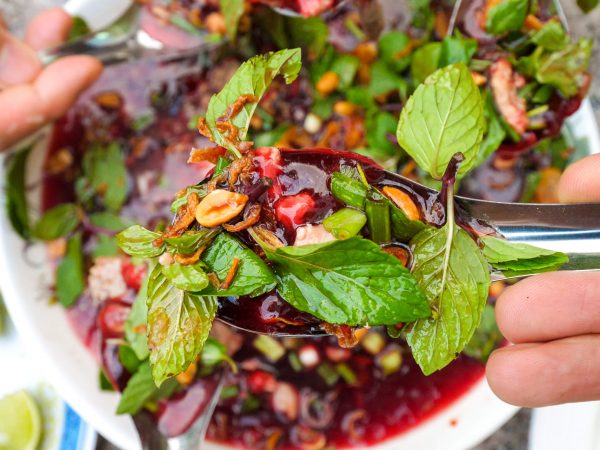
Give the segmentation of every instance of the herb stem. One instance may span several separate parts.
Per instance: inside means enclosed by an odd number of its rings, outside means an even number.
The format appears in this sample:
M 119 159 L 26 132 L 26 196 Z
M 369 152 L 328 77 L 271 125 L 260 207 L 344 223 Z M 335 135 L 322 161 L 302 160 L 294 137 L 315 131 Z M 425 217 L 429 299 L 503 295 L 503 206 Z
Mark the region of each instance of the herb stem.
M 366 210 L 367 221 L 370 233 L 371 240 L 379 244 L 386 243 L 391 241 L 391 231 L 390 208 L 390 204 L 386 197 L 385 197 L 375 190 L 371 190 L 367 195 Z

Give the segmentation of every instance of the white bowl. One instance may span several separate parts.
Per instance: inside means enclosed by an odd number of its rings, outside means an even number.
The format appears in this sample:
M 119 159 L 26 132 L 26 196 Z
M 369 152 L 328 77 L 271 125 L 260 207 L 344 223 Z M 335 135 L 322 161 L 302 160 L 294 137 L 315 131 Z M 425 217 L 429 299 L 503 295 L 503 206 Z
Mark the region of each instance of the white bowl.
M 0 218 L 0 285 L 11 315 L 25 342 L 47 370 L 47 378 L 64 398 L 81 416 L 104 436 L 118 446 L 127 450 L 139 449 L 140 445 L 131 419 L 126 416 L 118 416 L 114 414 L 118 401 L 118 394 L 99 391 L 98 383 L 98 366 L 91 354 L 76 336 L 61 307 L 48 305 L 46 287 L 51 284 L 51 274 L 45 260 L 45 249 L 43 245 L 34 245 L 25 252 L 23 242 L 13 231 L 6 217 L 3 213 Z M 505 404 L 494 396 L 483 378 L 464 395 L 440 413 L 407 432 L 373 447 L 379 450 L 390 450 L 394 449 L 415 450 L 442 448 L 446 450 L 464 450 L 477 444 L 500 427 L 517 411 L 516 407 Z M 590 103 L 586 101 L 579 112 L 569 120 L 569 127 L 573 137 L 585 153 L 591 153 L 591 149 L 600 150 L 600 139 Z M 29 158 L 28 173 L 28 184 L 35 185 L 35 180 L 39 179 L 46 145 L 43 141 Z M 39 202 L 39 192 L 30 192 L 32 206 Z M 209 450 L 222 450 L 229 447 L 211 444 L 205 446 Z M 0 179 L 4 182 L 3 166 L 0 164 Z M 39 263 L 33 266 L 31 260 Z

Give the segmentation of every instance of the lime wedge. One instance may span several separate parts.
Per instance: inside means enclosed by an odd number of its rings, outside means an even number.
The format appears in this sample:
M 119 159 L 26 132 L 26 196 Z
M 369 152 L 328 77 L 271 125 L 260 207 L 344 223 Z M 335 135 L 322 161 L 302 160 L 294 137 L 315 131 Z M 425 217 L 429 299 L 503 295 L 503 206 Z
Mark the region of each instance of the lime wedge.
M 0 450 L 35 450 L 39 443 L 41 435 L 41 422 L 39 410 L 33 398 L 25 391 L 19 391 L 0 399 Z

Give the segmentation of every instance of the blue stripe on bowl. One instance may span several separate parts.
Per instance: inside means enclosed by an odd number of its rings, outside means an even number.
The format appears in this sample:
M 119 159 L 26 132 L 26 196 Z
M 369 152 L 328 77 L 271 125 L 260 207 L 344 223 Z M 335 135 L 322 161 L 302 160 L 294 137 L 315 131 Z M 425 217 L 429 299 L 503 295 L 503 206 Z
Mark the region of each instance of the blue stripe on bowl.
M 62 450 L 78 450 L 80 446 L 83 428 L 81 419 L 73 409 L 69 405 L 65 403 L 65 408 L 63 424 L 63 431 L 59 449 Z

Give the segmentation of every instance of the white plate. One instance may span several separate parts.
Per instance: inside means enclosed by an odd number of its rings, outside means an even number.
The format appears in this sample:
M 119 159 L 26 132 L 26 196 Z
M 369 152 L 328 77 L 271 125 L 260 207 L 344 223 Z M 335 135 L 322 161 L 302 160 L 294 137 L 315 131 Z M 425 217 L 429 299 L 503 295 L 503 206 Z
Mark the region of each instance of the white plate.
M 600 450 L 600 402 L 589 402 L 585 403 L 575 403 L 535 409 L 533 413 L 529 438 L 529 450 L 564 450 L 568 449 L 587 450 Z
M 44 285 L 49 286 L 51 278 L 45 258 L 43 245 L 35 245 L 27 251 L 27 258 L 41 263 L 36 268 L 25 259 L 23 242 L 13 231 L 6 217 L 2 215 L 0 219 L 0 284 L 8 307 L 17 326 L 27 343 L 46 368 L 47 376 L 64 398 L 91 424 L 103 435 L 121 448 L 129 450 L 140 449 L 131 418 L 114 414 L 118 400 L 117 394 L 101 392 L 97 385 L 98 367 L 96 362 L 80 342 L 71 328 L 61 307 L 48 305 L 46 296 L 42 290 Z M 372 448 L 380 450 L 419 450 L 437 448 L 448 450 L 463 450 L 474 446 L 496 430 L 516 412 L 517 408 L 504 403 L 495 397 L 485 381 L 481 380 L 466 394 L 446 409 L 412 430 Z M 589 102 L 585 101 L 579 112 L 570 120 L 572 136 L 589 151 L 600 149 L 600 137 Z M 45 146 L 40 145 L 30 159 L 28 170 L 30 185 L 40 176 Z M 214 450 L 227 448 L 219 445 L 206 445 L 207 450 Z M 32 192 L 31 202 L 39 202 L 39 192 Z M 4 181 L 4 174 L 0 168 L 0 180 Z
M 9 326 L 4 334 L 0 336 L 0 356 L 2 363 L 0 374 L 0 398 L 18 390 L 26 390 L 34 397 L 42 415 L 43 432 L 39 450 L 94 450 L 96 442 L 96 432 L 90 427 L 62 400 L 58 394 L 45 380 L 43 366 L 27 352 L 13 327 Z

